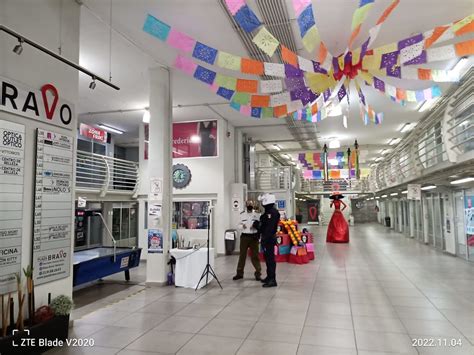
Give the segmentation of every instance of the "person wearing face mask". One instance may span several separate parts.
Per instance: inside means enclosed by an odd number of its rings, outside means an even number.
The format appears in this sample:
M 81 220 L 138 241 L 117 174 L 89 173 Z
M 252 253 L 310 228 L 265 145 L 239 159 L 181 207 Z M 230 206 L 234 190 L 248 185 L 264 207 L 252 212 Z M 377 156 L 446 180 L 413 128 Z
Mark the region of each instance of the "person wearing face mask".
M 260 221 L 253 225 L 257 228 L 261 237 L 261 243 L 265 258 L 267 270 L 267 277 L 262 280 L 263 284 L 263 287 L 277 287 L 276 276 L 276 266 L 274 250 L 276 243 L 276 234 L 280 218 L 280 214 L 274 206 L 276 201 L 275 195 L 267 193 L 258 198 L 261 202 L 265 210 L 260 217 Z
M 251 249 L 251 261 L 255 269 L 254 277 L 257 281 L 261 280 L 261 267 L 259 259 L 259 236 L 258 231 L 253 224 L 259 220 L 259 215 L 254 210 L 252 201 L 248 200 L 246 203 L 246 210 L 240 214 L 240 222 L 238 227 L 241 231 L 240 244 L 240 252 L 236 275 L 233 278 L 233 280 L 238 280 L 243 278 L 247 254 L 247 250 Z

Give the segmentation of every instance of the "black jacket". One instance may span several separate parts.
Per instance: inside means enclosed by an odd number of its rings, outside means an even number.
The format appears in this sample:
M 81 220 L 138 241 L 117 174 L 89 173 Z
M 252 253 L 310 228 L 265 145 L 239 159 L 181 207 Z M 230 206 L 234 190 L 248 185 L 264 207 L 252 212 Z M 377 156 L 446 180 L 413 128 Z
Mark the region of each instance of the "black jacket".
M 258 230 L 261 236 L 261 240 L 262 244 L 275 244 L 275 236 L 278 228 L 278 224 L 280 219 L 280 214 L 277 209 L 274 208 L 274 204 L 264 206 L 265 210 L 260 217 L 260 221 L 258 225 Z

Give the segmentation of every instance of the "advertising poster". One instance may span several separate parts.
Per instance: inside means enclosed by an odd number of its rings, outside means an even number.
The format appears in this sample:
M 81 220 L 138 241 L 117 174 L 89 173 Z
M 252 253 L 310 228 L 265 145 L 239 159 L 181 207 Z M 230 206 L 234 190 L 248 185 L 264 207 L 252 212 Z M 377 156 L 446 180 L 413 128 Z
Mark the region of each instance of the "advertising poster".
M 467 245 L 474 248 L 474 196 L 472 195 L 466 195 L 464 200 L 465 202 L 465 229 L 467 241 Z
M 211 121 L 202 121 L 178 123 L 173 123 L 173 158 L 183 158 L 206 157 L 216 157 L 218 153 L 217 150 L 217 123 L 216 119 Z
M 70 273 L 71 255 L 70 256 L 71 244 L 72 208 L 74 200 L 73 193 L 73 155 L 74 139 L 70 136 L 46 130 L 37 129 L 36 162 L 33 243 L 33 258 L 34 280 L 37 285 L 68 277 Z
M 25 138 L 25 126 L 7 121 L 0 121 L 0 294 L 5 294 L 16 290 L 16 284 L 15 273 L 21 273 L 21 259 L 23 224 L 23 201 L 24 179 L 24 160 Z
M 153 229 L 154 229 L 158 228 L 162 226 L 161 222 L 162 216 L 162 207 L 161 202 L 157 203 L 152 201 L 149 201 L 148 206 L 148 228 Z
M 320 208 L 319 204 L 320 202 L 319 200 L 316 200 L 312 201 L 307 201 L 307 206 L 308 220 L 308 224 L 318 224 L 319 226 L 319 212 Z
M 148 253 L 163 253 L 163 234 L 162 230 L 158 229 L 149 229 L 148 232 Z

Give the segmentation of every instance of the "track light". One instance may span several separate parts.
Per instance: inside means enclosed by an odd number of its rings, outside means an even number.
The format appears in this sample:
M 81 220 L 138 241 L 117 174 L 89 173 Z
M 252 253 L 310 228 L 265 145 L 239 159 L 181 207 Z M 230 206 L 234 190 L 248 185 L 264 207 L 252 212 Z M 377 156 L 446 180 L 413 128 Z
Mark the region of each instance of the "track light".
M 20 44 L 18 44 L 14 47 L 13 52 L 17 54 L 17 55 L 21 55 L 23 50 L 23 45 L 22 47 L 23 39 L 21 38 L 18 39 L 19 43 Z
M 89 89 L 94 90 L 96 86 L 95 77 L 92 77 L 92 80 L 90 84 L 89 85 Z

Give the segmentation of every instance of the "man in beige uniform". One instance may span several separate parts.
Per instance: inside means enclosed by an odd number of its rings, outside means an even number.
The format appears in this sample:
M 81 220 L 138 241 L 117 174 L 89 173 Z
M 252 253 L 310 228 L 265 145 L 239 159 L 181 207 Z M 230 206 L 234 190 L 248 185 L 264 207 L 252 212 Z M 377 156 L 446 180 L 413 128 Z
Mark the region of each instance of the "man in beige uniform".
M 260 216 L 254 210 L 252 201 L 246 201 L 246 210 L 240 214 L 240 222 L 238 226 L 241 231 L 240 244 L 240 254 L 236 274 L 233 278 L 233 280 L 238 280 L 243 278 L 245 265 L 247 254 L 247 250 L 250 248 L 252 256 L 251 257 L 251 261 L 256 271 L 254 274 L 257 281 L 261 280 L 261 267 L 258 254 L 259 254 L 259 237 L 258 230 L 254 227 L 254 223 L 260 219 Z

